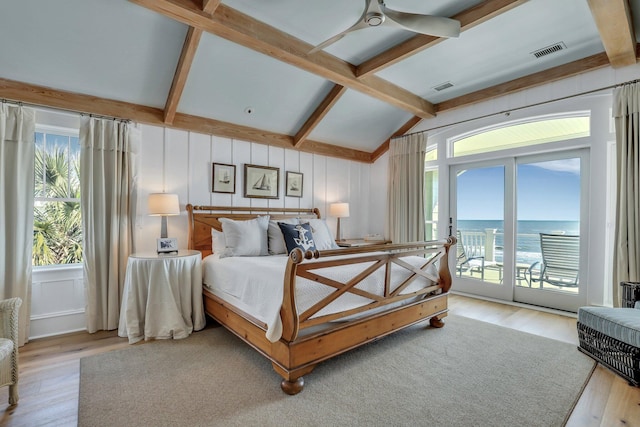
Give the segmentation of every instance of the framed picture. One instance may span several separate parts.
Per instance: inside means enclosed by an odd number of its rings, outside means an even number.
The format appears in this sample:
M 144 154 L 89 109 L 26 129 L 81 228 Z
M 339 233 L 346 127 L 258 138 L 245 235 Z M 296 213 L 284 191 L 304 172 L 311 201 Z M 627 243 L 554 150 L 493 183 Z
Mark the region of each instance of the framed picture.
M 165 253 L 178 252 L 178 245 L 177 238 L 157 238 L 157 251 L 160 255 L 160 253 Z
M 228 193 L 235 194 L 236 190 L 236 166 L 231 164 L 213 163 L 212 178 L 212 192 L 217 193 Z
M 286 174 L 286 191 L 285 195 L 292 197 L 302 197 L 303 193 L 303 173 L 287 171 Z
M 244 197 L 255 198 L 260 198 L 277 199 L 279 196 L 279 168 L 246 164 L 244 166 Z

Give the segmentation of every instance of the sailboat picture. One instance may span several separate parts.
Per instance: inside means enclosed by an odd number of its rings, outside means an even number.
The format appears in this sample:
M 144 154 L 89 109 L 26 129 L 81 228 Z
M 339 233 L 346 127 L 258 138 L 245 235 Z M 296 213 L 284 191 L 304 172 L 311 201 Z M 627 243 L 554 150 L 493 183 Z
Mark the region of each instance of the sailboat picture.
M 302 197 L 303 179 L 303 173 L 287 171 L 286 176 L 286 196 L 295 197 Z
M 270 191 L 271 189 L 271 185 L 269 181 L 269 179 L 266 174 L 263 174 L 261 178 L 259 178 L 253 186 L 253 189 Z
M 245 164 L 244 173 L 244 196 L 251 198 L 268 198 L 277 199 L 279 190 L 279 169 L 274 167 Z
M 235 183 L 235 165 L 218 163 L 213 163 L 212 184 L 212 192 L 219 193 L 226 193 L 235 194 L 236 190 Z

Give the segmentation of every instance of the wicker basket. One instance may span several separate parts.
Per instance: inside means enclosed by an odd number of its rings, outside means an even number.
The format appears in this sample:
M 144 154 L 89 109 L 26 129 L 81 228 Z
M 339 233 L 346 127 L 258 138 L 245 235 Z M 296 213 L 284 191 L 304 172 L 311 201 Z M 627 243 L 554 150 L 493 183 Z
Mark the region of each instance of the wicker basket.
M 635 386 L 640 386 L 640 348 L 635 347 L 608 336 L 600 332 L 578 322 L 577 326 L 579 339 L 579 349 L 583 352 L 618 374 Z
M 630 308 L 634 308 L 635 302 L 640 300 L 640 282 L 621 282 L 620 284 L 622 292 L 622 307 Z

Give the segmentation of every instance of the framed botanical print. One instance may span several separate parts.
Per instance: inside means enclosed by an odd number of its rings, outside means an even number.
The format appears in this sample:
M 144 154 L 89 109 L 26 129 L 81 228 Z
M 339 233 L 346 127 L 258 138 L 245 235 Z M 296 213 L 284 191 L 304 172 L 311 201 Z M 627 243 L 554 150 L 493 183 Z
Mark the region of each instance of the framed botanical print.
M 260 198 L 277 199 L 279 196 L 279 168 L 246 164 L 244 166 L 244 197 L 253 198 Z
M 212 192 L 217 193 L 228 193 L 235 194 L 236 190 L 236 166 L 231 164 L 213 163 L 212 180 Z
M 302 197 L 303 193 L 303 174 L 298 172 L 286 171 L 286 190 L 285 195 L 291 197 Z

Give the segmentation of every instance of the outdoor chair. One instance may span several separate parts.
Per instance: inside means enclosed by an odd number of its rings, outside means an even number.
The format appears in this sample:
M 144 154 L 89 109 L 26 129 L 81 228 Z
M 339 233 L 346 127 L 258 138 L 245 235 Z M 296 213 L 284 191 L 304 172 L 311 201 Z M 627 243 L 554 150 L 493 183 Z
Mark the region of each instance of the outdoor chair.
M 22 300 L 18 297 L 0 301 L 0 386 L 9 386 L 9 397 L 8 401 L 10 405 L 14 405 L 18 403 L 18 316 L 19 310 Z
M 580 237 L 576 235 L 552 234 L 540 233 L 540 244 L 541 248 L 542 262 L 535 262 L 529 269 L 530 279 L 530 283 L 538 282 L 541 289 L 545 282 L 558 287 L 578 287 L 579 281 L 579 247 Z M 539 271 L 539 275 L 535 277 L 533 271 Z
M 479 272 L 482 280 L 484 280 L 484 274 L 486 265 L 484 256 L 474 255 L 469 256 L 465 247 L 465 242 L 462 233 L 459 229 L 457 232 L 457 253 L 456 270 L 460 278 L 463 272 L 469 272 L 472 276 L 474 272 Z M 494 261 L 487 264 L 495 265 Z

